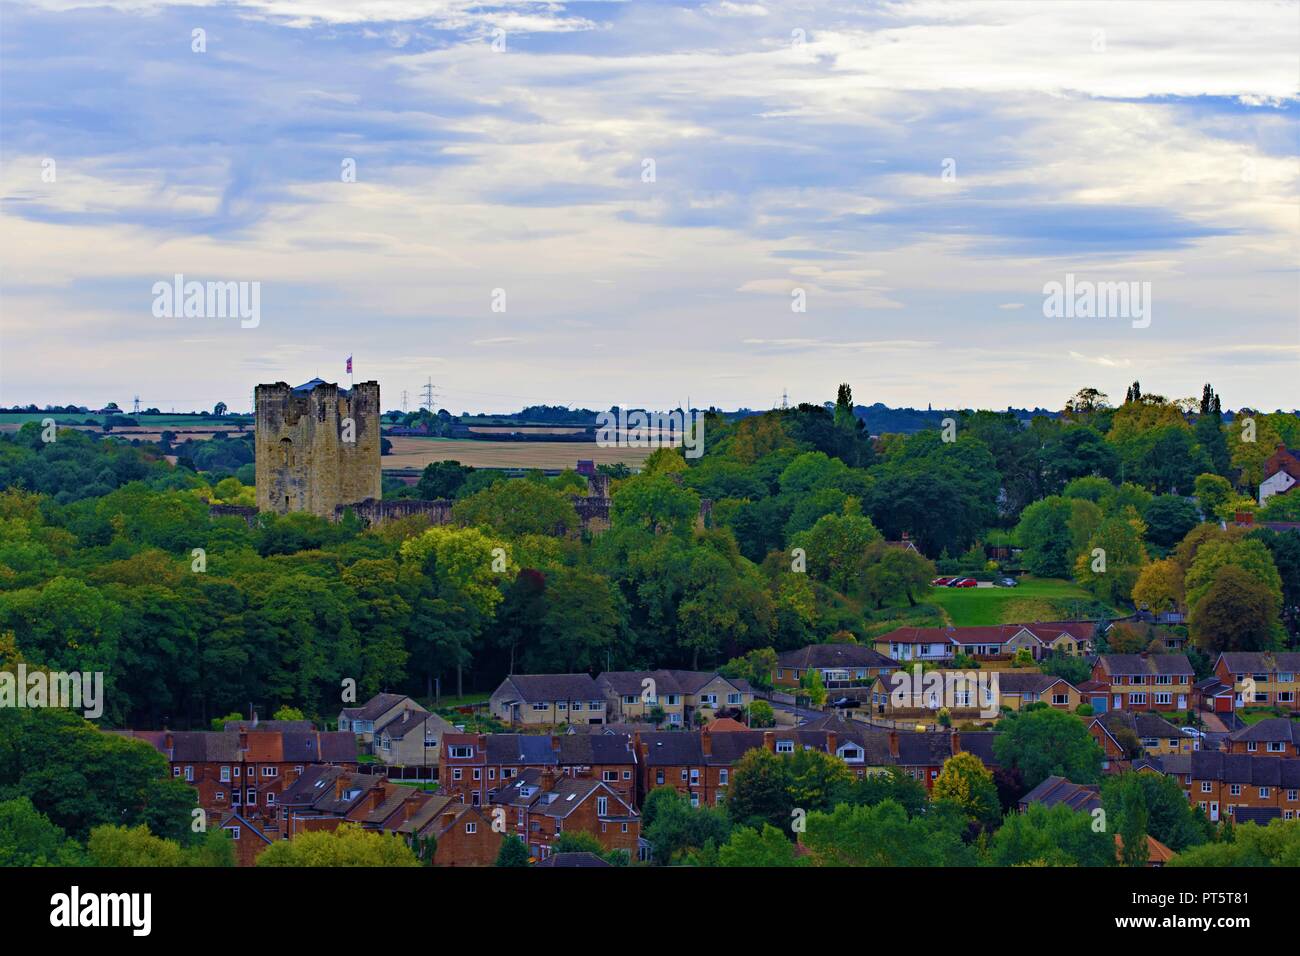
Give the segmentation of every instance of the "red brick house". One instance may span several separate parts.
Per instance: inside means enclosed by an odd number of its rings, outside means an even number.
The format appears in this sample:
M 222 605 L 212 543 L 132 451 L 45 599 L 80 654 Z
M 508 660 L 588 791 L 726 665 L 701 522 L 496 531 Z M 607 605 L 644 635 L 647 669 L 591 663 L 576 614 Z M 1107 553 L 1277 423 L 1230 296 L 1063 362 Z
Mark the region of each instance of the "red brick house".
M 1106 687 L 1106 693 L 1102 697 L 1106 710 L 1151 711 L 1186 711 L 1192 704 L 1193 669 L 1185 654 L 1102 654 L 1093 667 L 1092 680 Z M 1098 698 L 1090 695 L 1095 705 Z
M 585 832 L 595 837 L 605 851 L 624 850 L 632 860 L 637 860 L 641 818 L 633 806 L 602 781 L 561 776 L 554 768 L 527 771 L 492 795 L 492 813 L 503 812 L 507 835 L 524 840 L 533 858 L 544 860 L 551 854 L 554 843 L 563 833 Z

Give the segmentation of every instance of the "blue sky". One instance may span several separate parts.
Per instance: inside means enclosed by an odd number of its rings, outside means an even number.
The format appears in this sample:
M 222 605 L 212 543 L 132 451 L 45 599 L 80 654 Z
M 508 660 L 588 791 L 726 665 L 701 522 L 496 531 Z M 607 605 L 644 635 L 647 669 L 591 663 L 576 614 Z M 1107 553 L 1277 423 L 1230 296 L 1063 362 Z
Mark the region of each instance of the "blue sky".
M 359 378 L 378 378 L 389 408 L 431 378 L 451 411 L 508 410 L 526 403 L 771 406 L 787 388 L 792 400 L 824 401 L 846 380 L 863 403 L 994 407 L 1059 404 L 1084 384 L 1121 396 L 1128 381 L 1177 398 L 1212 380 L 1228 406 L 1295 407 L 1300 356 L 1299 4 L 1289 3 L 786 2 L 469 4 L 454 0 L 241 0 L 204 4 L 41 0 L 5 4 L 0 39 L 0 404 L 130 401 L 167 408 L 244 407 L 256 382 L 341 377 L 349 353 Z M 1084 280 L 1151 282 L 1153 322 L 1043 317 L 1043 286 L 1070 273 Z M 261 282 L 262 321 L 154 317 L 151 287 L 179 272 L 194 280 Z M 340 181 L 343 160 L 356 161 L 356 182 Z M 492 312 L 493 289 L 505 289 L 505 312 Z M 206 31 L 206 51 L 192 51 L 193 30 Z M 803 290 L 807 311 L 791 312 L 793 291 Z

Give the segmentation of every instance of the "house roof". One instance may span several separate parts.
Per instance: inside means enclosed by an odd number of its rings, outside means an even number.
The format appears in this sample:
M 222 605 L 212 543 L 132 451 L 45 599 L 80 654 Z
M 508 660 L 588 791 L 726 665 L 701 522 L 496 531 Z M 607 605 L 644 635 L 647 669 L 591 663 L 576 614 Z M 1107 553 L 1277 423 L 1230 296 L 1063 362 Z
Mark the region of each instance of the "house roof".
M 1133 731 L 1139 738 L 1181 738 L 1190 736 L 1175 725 L 1154 713 L 1146 712 L 1118 711 L 1111 710 L 1095 716 L 1095 720 L 1101 722 L 1106 729 L 1113 733 L 1121 727 L 1125 727 Z
M 1218 661 L 1223 662 L 1231 673 L 1241 673 L 1283 671 L 1300 671 L 1300 652 L 1226 652 L 1220 654 Z
M 1269 718 L 1229 734 L 1229 739 L 1234 742 L 1269 742 L 1286 741 L 1300 747 L 1300 722 L 1285 718 Z
M 1300 788 L 1300 758 L 1271 757 L 1246 754 L 1231 754 L 1219 751 L 1202 751 L 1189 754 L 1165 756 L 1159 760 L 1159 767 L 1166 774 L 1191 774 L 1193 779 L 1208 780 L 1257 786 L 1281 786 L 1289 789 Z
M 1278 807 L 1257 807 L 1237 806 L 1233 813 L 1233 819 L 1235 824 L 1254 823 L 1261 826 L 1266 826 L 1272 819 L 1280 819 L 1283 811 Z
M 359 707 L 345 708 L 341 711 L 341 716 L 351 720 L 374 721 L 402 702 L 408 699 L 407 695 L 380 693 L 372 697 L 364 704 Z
M 1091 812 L 1101 806 L 1100 789 L 1094 786 L 1073 783 L 1063 776 L 1049 776 L 1020 799 L 1021 806 L 1037 803 L 1050 807 L 1063 803 L 1072 809 Z
M 265 833 L 260 826 L 252 822 L 237 812 L 229 811 L 220 819 L 219 828 L 223 829 L 237 822 L 242 828 L 248 831 L 268 844 L 272 844 L 274 840 Z
M 998 689 L 1000 693 L 1014 693 L 1018 694 L 1029 693 L 1042 694 L 1058 683 L 1063 683 L 1067 686 L 1077 690 L 1067 681 L 1063 678 L 1034 671 L 997 671 Z
M 310 720 L 242 720 L 238 721 L 227 721 L 223 726 L 224 731 L 249 732 L 288 731 L 306 732 L 315 730 L 314 725 Z
M 547 702 L 561 700 L 597 700 L 603 697 L 591 676 L 587 674 L 544 674 L 540 675 L 512 675 L 505 678 L 493 696 L 500 694 L 516 694 L 519 700 L 526 702 Z
M 560 737 L 559 762 L 565 765 L 634 765 L 636 761 L 631 735 L 625 734 L 575 734 Z
M 409 734 L 418 730 L 422 732 L 427 725 L 437 733 L 457 732 L 455 726 L 438 715 L 430 712 L 412 710 L 402 712 L 386 723 L 375 728 L 376 734 L 385 735 L 395 740 L 402 740 Z
M 705 725 L 704 729 L 711 733 L 743 731 L 747 731 L 749 728 L 732 718 L 716 718 Z
M 1162 865 L 1172 859 L 1175 855 L 1171 849 L 1148 834 L 1146 837 L 1148 850 L 1147 861 L 1149 865 L 1157 864 Z M 1114 837 L 1117 859 L 1122 859 L 1123 843 L 1122 836 L 1117 832 Z
M 815 669 L 861 667 L 899 667 L 898 662 L 880 653 L 868 645 L 836 643 L 810 645 L 779 654 L 777 658 L 778 666 L 785 668 Z
M 1099 656 L 1099 661 L 1106 672 L 1111 675 L 1192 675 L 1194 671 L 1185 653 L 1143 655 L 1139 654 L 1104 654 Z
M 486 762 L 490 764 L 526 764 L 542 766 L 555 765 L 559 762 L 558 751 L 550 735 L 503 734 L 488 734 L 486 738 Z M 560 737 L 560 747 L 565 738 Z

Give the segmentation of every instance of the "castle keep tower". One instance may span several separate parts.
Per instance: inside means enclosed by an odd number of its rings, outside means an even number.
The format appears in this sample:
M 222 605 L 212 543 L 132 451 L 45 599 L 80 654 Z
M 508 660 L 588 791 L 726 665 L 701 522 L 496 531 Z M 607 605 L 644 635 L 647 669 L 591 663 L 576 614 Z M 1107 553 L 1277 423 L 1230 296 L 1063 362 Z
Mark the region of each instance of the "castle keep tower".
M 381 408 L 378 382 L 357 383 L 350 391 L 316 378 L 293 389 L 283 382 L 256 386 L 255 469 L 258 510 L 280 513 L 303 511 L 333 519 L 336 506 L 381 498 L 380 425 Z

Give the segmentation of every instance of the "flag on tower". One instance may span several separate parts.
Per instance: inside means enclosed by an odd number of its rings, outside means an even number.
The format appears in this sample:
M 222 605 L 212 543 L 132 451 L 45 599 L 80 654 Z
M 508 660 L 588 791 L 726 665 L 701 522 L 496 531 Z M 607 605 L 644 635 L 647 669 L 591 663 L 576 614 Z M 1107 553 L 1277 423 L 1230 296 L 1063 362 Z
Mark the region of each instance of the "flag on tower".
M 353 370 L 352 367 L 352 356 L 348 356 L 346 363 L 346 373 L 351 374 Z

